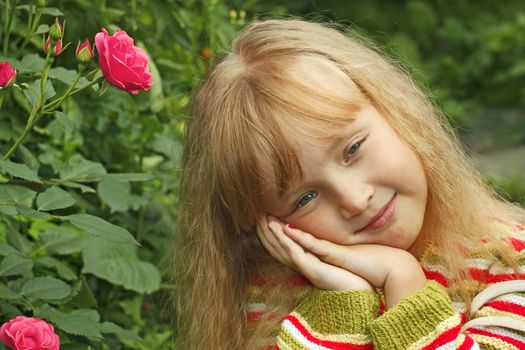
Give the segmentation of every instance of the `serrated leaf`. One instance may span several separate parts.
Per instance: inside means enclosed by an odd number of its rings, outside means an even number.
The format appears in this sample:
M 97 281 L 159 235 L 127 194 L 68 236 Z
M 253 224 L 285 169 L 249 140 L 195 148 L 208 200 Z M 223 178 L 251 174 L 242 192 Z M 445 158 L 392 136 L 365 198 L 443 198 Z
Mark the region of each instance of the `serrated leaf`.
M 73 228 L 68 225 L 61 225 L 45 231 L 40 235 L 40 240 L 46 251 L 52 254 L 67 255 L 79 252 L 85 247 L 85 240 L 83 236 Z
M 40 219 L 44 219 L 52 217 L 47 213 L 37 211 L 29 207 L 22 205 L 17 205 L 16 208 L 19 214 L 24 216 L 27 217 Z
M 15 67 L 19 70 L 19 73 L 33 73 L 42 71 L 44 67 L 45 61 L 45 60 L 38 55 L 36 54 L 31 54 L 23 57 L 21 62 L 19 66 Z
M 85 159 L 79 155 L 75 155 L 68 160 L 60 170 L 60 179 L 66 181 L 75 181 L 79 182 L 84 181 L 98 181 L 105 176 L 107 172 L 103 165 L 99 163 L 90 161 Z
M 23 163 L 33 170 L 38 173 L 38 172 L 40 165 L 37 158 L 33 155 L 29 149 L 22 144 L 19 146 L 17 150 L 18 152 L 21 156 Z
M 30 271 L 33 267 L 33 261 L 24 258 L 17 253 L 11 253 L 4 258 L 0 264 L 0 276 L 11 276 L 15 275 L 24 274 Z
M 58 276 L 68 281 L 72 281 L 77 279 L 77 274 L 68 266 L 63 262 L 51 257 L 44 256 L 37 258 L 34 262 L 36 266 L 40 265 L 48 268 L 52 268 L 56 270 Z
M 52 186 L 42 193 L 39 194 L 36 201 L 37 203 L 38 210 L 43 211 L 47 211 L 66 208 L 71 206 L 76 203 L 75 199 L 67 192 L 56 186 Z
M 0 299 L 4 299 L 9 300 L 19 299 L 21 296 L 6 286 L 4 284 L 0 283 Z
M 32 206 L 33 201 L 37 193 L 27 188 L 22 186 L 10 185 L 0 185 L 0 202 L 12 202 L 12 204 L 18 204 L 28 206 Z
M 96 310 L 84 309 L 75 310 L 68 314 L 62 312 L 48 305 L 44 305 L 41 307 L 36 309 L 34 313 L 36 317 L 42 318 L 55 324 L 60 329 L 69 334 L 83 336 L 91 338 L 102 339 L 102 334 L 100 333 L 101 325 L 99 321 L 100 318 Z
M 70 305 L 77 308 L 86 308 L 97 307 L 97 301 L 90 287 L 86 280 L 85 275 L 81 275 L 80 279 L 82 283 L 81 289 L 74 299 L 69 302 L 69 306 Z
M 35 299 L 46 300 L 55 300 L 62 299 L 68 296 L 71 292 L 71 286 L 61 280 L 48 276 L 43 277 L 36 277 L 24 283 L 20 292 L 20 294 L 26 297 Z
M 119 226 L 110 223 L 99 217 L 88 214 L 75 214 L 63 217 L 75 226 L 94 236 L 108 241 L 133 244 L 138 245 L 134 237 L 125 229 Z
M 18 215 L 18 211 L 16 210 L 16 206 L 12 205 L 0 205 L 0 213 L 1 213 L 12 216 Z
M 20 85 L 24 87 L 23 93 L 32 106 L 35 107 L 36 103 L 38 102 L 38 98 L 40 94 L 40 79 L 36 79 L 31 85 L 25 83 Z M 47 80 L 44 87 L 43 96 L 43 103 L 56 95 L 56 92 L 51 81 Z
M 136 257 L 134 246 L 119 244 L 111 242 L 107 242 L 90 236 L 89 243 L 83 252 L 84 267 L 82 273 L 91 273 L 114 284 L 123 286 L 125 288 L 141 293 L 150 293 L 158 289 L 160 285 L 160 274 L 157 268 L 153 265 L 147 262 L 139 261 Z
M 41 184 L 42 182 L 35 171 L 31 169 L 25 164 L 15 163 L 14 162 L 1 160 L 0 163 L 0 168 L 1 168 L 13 176 Z
M 97 191 L 102 201 L 110 207 L 112 212 L 117 211 L 127 211 L 129 206 L 128 203 L 128 198 L 130 194 L 130 184 L 127 182 L 123 182 L 106 178 L 100 182 L 97 187 Z

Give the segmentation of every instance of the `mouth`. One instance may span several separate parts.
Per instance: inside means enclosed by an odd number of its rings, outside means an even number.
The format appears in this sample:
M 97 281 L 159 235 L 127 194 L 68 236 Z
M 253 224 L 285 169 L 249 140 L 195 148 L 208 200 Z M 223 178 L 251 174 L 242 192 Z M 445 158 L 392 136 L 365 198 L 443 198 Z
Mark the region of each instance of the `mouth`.
M 356 231 L 356 233 L 359 233 L 368 231 L 372 231 L 380 228 L 386 225 L 392 218 L 394 214 L 397 201 L 397 192 L 393 196 L 388 203 L 384 205 L 374 217 L 370 220 L 368 224 L 361 228 Z

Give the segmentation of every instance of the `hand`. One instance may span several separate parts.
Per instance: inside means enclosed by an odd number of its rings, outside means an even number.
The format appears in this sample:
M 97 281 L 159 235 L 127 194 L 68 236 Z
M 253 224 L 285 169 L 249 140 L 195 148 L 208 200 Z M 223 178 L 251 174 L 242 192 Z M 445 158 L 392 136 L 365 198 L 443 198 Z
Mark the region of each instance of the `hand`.
M 286 226 L 284 230 L 285 234 L 301 247 L 309 252 L 325 263 L 342 268 L 362 277 L 375 287 L 384 289 L 387 309 L 396 304 L 402 299 L 412 294 L 423 287 L 427 280 L 417 259 L 408 252 L 404 250 L 383 245 L 371 244 L 364 244 L 349 246 L 344 246 L 316 238 L 312 235 L 303 231 Z
M 316 255 L 302 247 L 287 236 L 283 231 L 284 223 L 274 218 L 263 217 L 258 221 L 257 228 L 257 233 L 263 245 L 270 254 L 282 263 L 296 270 L 304 276 L 315 286 L 320 289 L 331 290 L 373 290 L 373 287 L 364 279 L 349 271 L 322 261 Z

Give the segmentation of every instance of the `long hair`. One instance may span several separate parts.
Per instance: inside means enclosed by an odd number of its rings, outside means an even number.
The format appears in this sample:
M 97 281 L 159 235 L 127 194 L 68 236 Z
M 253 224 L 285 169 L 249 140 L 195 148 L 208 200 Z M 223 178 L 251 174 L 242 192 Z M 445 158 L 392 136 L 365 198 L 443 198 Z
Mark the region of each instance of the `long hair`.
M 262 190 L 270 185 L 281 191 L 302 171 L 285 129 L 291 125 L 312 135 L 323 135 L 350 121 L 365 101 L 374 105 L 418 156 L 423 166 L 428 184 L 428 198 L 422 234 L 445 254 L 445 263 L 458 276 L 466 263 L 456 251 L 462 243 L 487 239 L 496 241 L 504 233 L 493 217 L 523 223 L 523 211 L 499 199 L 485 184 L 462 150 L 450 126 L 422 91 L 403 70 L 390 62 L 367 43 L 324 25 L 298 20 L 269 20 L 250 23 L 234 40 L 232 50 L 216 62 L 195 96 L 190 117 L 187 122 L 178 218 L 179 231 L 173 252 L 176 289 L 176 304 L 180 347 L 186 349 L 256 349 L 274 336 L 281 316 L 290 311 L 303 293 L 275 287 L 275 281 L 288 279 L 293 273 L 270 257 L 257 241 L 253 228 L 260 211 Z M 259 275 L 270 276 L 273 282 L 262 285 L 266 311 L 272 314 L 248 334 L 246 323 L 247 289 L 250 281 Z M 333 77 L 336 90 L 316 85 L 307 77 L 318 70 Z M 268 169 L 261 169 L 261 159 L 272 166 L 275 183 L 268 184 Z M 502 254 L 512 261 L 510 253 L 500 246 Z M 356 86 L 361 97 L 356 99 Z

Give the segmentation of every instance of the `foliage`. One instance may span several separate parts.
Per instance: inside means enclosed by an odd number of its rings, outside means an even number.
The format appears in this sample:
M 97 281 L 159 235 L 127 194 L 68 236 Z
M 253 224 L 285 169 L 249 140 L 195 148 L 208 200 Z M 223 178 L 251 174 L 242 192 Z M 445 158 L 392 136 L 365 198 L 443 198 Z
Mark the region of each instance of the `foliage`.
M 208 67 L 211 47 L 221 47 L 242 23 L 231 20 L 227 6 L 216 1 L 94 1 L 76 0 L 71 2 L 2 0 L 2 14 L 0 62 L 6 60 L 17 69 L 16 85 L 0 91 L 3 101 L 0 112 L 0 214 L 0 318 L 2 322 L 21 314 L 45 319 L 54 325 L 61 339 L 61 349 L 172 349 L 172 332 L 167 313 L 158 315 L 171 284 L 161 282 L 165 248 L 173 228 L 172 219 L 177 200 L 178 165 L 185 111 L 191 91 Z M 84 64 L 76 62 L 74 46 L 87 38 L 92 42 L 94 36 L 103 26 L 113 32 L 117 27 L 126 31 L 149 55 L 154 84 L 149 92 L 133 96 L 103 83 L 95 63 Z M 65 26 L 62 52 L 54 58 L 52 49 L 46 54 L 42 48 L 48 32 L 57 17 Z

